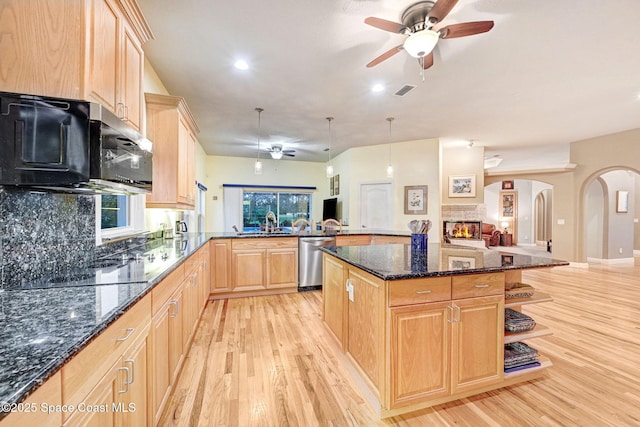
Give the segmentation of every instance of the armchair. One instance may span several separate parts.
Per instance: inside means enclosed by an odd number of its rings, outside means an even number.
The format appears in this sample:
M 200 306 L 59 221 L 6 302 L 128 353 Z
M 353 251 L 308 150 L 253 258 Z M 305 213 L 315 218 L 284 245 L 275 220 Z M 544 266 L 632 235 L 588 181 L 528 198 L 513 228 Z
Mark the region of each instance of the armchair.
M 495 225 L 487 223 L 482 223 L 482 227 L 481 234 L 484 241 L 486 247 L 499 245 L 500 243 L 501 231 L 497 230 Z

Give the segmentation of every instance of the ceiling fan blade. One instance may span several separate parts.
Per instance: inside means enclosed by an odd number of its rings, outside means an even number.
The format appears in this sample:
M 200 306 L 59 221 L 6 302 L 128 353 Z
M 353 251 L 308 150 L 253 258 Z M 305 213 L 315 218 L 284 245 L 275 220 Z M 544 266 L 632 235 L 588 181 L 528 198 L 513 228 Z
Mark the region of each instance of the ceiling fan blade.
M 406 28 L 404 25 L 383 19 L 374 17 L 368 17 L 363 21 L 367 24 L 380 29 L 391 32 L 398 33 L 403 33 Z
M 403 49 L 403 45 L 399 45 L 395 47 L 394 47 L 382 54 L 366 65 L 367 68 L 370 68 L 389 58 L 399 52 Z
M 418 60 L 422 63 L 423 70 L 425 70 L 429 68 L 433 65 L 434 61 L 433 52 L 432 52 Z
M 457 4 L 458 0 L 437 0 L 435 4 L 428 14 L 428 17 L 431 22 L 441 22 L 450 12 L 453 8 Z
M 456 38 L 468 36 L 487 32 L 494 27 L 494 21 L 478 21 L 476 22 L 469 22 L 449 25 L 437 30 L 440 34 L 440 38 L 445 39 Z
M 294 154 L 290 152 L 285 152 L 287 151 L 283 152 L 283 155 L 286 156 L 291 157 L 295 157 L 295 154 Z

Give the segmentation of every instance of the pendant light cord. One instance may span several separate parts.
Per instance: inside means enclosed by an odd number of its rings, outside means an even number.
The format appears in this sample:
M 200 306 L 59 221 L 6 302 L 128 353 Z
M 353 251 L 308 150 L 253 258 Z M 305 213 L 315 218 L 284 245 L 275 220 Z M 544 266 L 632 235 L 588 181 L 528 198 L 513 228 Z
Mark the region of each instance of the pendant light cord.
M 260 142 L 261 122 L 261 113 L 265 110 L 262 108 L 258 107 L 254 110 L 258 112 L 258 125 L 257 154 L 257 159 L 255 160 L 259 161 L 260 159 Z

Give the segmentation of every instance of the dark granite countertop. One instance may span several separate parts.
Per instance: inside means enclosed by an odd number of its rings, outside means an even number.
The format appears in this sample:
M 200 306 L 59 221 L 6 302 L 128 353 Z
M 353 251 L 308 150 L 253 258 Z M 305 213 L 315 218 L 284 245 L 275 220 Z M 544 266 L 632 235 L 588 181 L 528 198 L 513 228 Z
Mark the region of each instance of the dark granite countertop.
M 458 274 L 483 273 L 489 272 L 568 265 L 568 262 L 554 259 L 509 253 L 458 245 L 442 244 L 428 244 L 427 254 L 417 254 L 411 252 L 411 245 L 407 244 L 334 247 L 321 247 L 322 251 L 332 255 L 358 268 L 384 280 L 398 280 L 425 277 L 444 276 Z
M 257 234 L 220 233 L 189 233 L 176 239 L 151 241 L 124 259 L 121 254 L 114 258 L 102 259 L 92 265 L 80 266 L 48 278 L 31 282 L 11 285 L 0 291 L 0 403 L 19 403 L 24 399 L 135 303 L 142 298 L 158 283 L 210 239 L 231 238 L 280 237 L 300 237 L 289 233 Z M 409 235 L 409 233 L 379 230 L 345 230 L 340 235 L 374 234 L 381 235 Z M 319 230 L 299 236 L 323 236 Z M 0 420 L 7 414 L 0 411 Z

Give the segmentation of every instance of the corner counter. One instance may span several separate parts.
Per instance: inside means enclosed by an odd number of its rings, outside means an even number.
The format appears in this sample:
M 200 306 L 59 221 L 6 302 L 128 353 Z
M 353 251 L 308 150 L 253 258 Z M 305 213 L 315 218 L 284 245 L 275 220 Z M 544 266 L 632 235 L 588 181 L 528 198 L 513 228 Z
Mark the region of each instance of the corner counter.
M 410 245 L 392 245 L 323 248 L 323 319 L 346 357 L 346 361 L 367 387 L 366 393 L 373 408 L 383 418 L 413 411 L 535 378 L 551 363 L 541 355 L 539 366 L 512 373 L 504 373 L 504 343 L 519 341 L 518 336 L 505 337 L 504 325 L 505 305 L 519 311 L 521 305 L 536 302 L 535 298 L 505 304 L 505 284 L 522 282 L 522 269 L 555 267 L 569 264 L 564 261 L 451 245 L 430 244 L 426 254 L 411 254 Z M 535 334 L 525 332 L 520 339 L 535 338 Z

